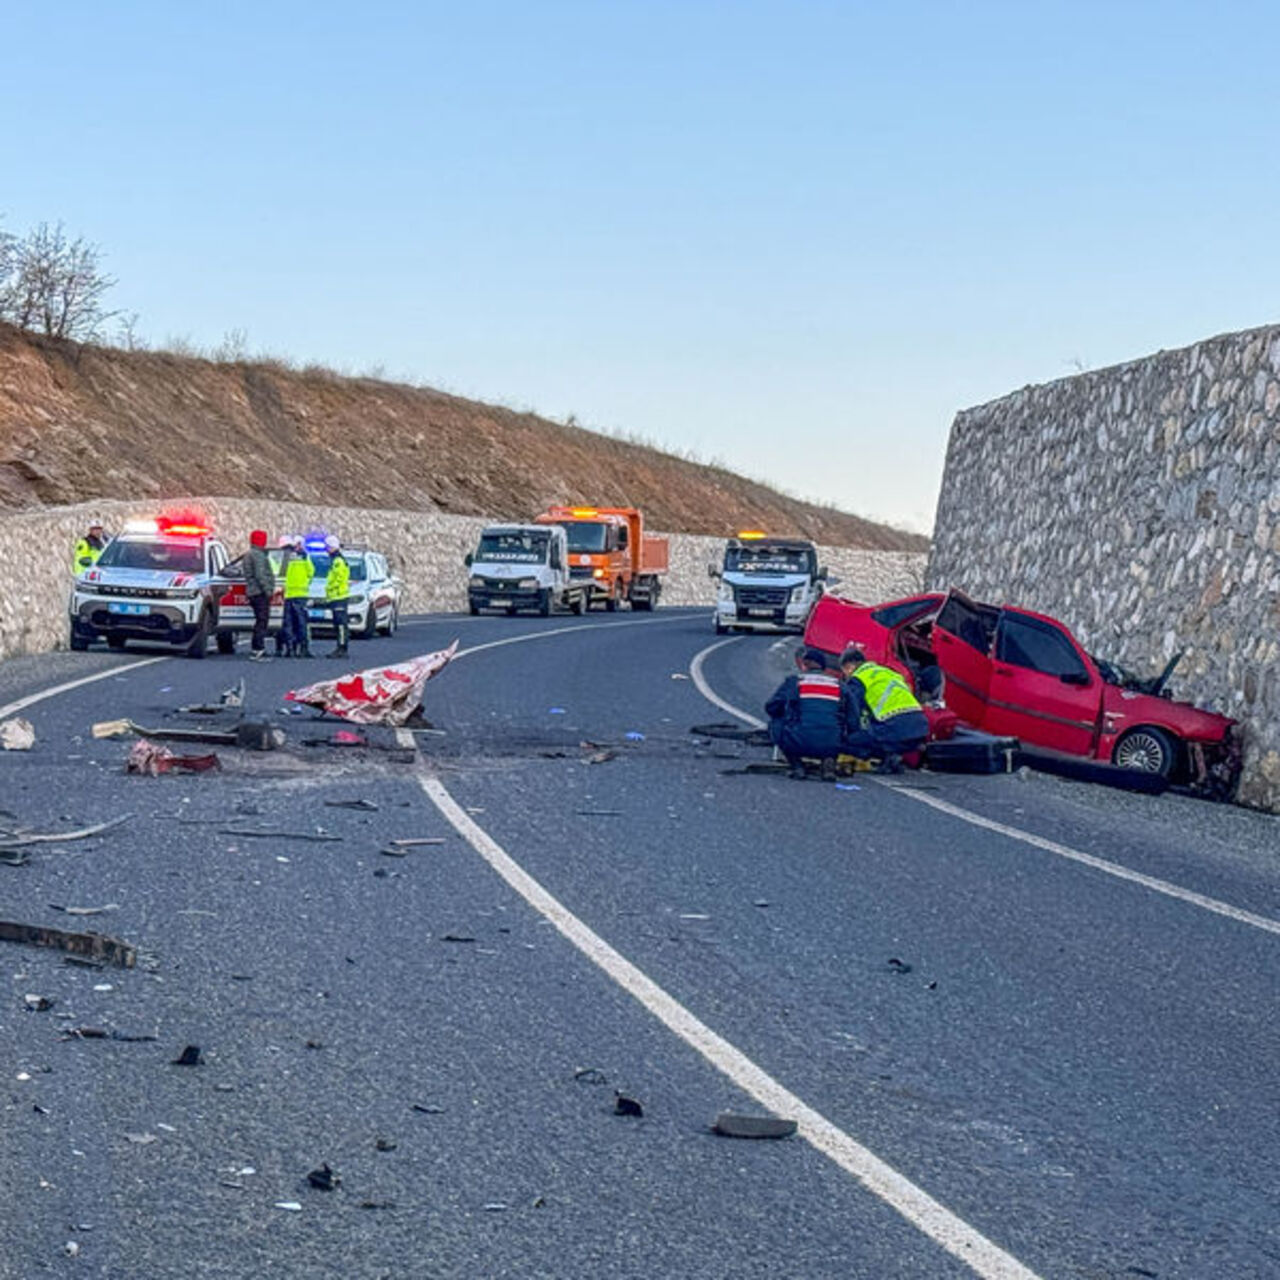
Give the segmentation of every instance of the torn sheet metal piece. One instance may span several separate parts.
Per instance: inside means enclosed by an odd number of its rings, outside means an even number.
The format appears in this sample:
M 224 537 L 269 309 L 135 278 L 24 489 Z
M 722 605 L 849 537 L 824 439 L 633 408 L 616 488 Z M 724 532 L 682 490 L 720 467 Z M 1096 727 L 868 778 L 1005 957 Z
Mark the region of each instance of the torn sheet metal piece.
M 0 745 L 4 750 L 27 751 L 34 745 L 35 739 L 34 728 L 28 720 L 19 717 L 0 723 Z
M 456 653 L 458 643 L 455 639 L 448 649 L 414 658 L 391 666 L 372 668 L 328 681 L 323 681 L 290 691 L 284 695 L 286 700 L 311 706 L 323 712 L 358 723 L 401 726 L 419 709 L 425 684 L 448 664 Z
M 176 771 L 183 772 L 203 772 L 222 768 L 219 759 L 215 753 L 199 756 L 181 756 L 143 737 L 133 746 L 126 762 L 126 773 L 154 776 Z
M 0 940 L 16 942 L 38 947 L 56 948 L 77 956 L 126 968 L 133 968 L 136 964 L 136 947 L 119 939 L 92 933 L 79 933 L 41 926 L 28 925 L 20 922 L 0 920 Z
M 22 828 L 10 830 L 0 829 L 0 850 L 6 851 L 38 844 L 59 843 L 75 841 L 97 835 L 121 825 L 133 818 L 134 814 L 130 813 L 113 819 L 69 832 L 37 832 Z

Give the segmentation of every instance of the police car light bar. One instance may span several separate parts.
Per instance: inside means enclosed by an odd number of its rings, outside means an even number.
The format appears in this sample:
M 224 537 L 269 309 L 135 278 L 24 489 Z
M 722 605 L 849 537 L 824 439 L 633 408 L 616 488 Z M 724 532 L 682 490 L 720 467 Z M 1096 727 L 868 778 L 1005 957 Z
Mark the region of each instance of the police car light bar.
M 135 519 L 127 521 L 124 526 L 124 533 L 159 533 L 159 523 L 154 519 Z

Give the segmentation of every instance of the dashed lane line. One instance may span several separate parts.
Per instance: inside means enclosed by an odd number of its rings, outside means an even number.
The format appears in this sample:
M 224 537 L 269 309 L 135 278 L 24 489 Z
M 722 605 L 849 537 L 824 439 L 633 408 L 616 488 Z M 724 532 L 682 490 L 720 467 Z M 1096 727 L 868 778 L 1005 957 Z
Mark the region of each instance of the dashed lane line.
M 920 791 L 884 784 L 886 788 L 979 828 L 991 831 L 1131 883 L 1269 933 L 1280 934 L 1280 921 L 1250 912 L 1162 879 L 1148 875 L 981 815 Z M 755 727 L 763 727 L 763 723 L 718 696 L 707 682 L 702 670 L 704 659 L 730 641 L 722 641 L 704 648 L 690 663 L 690 675 L 696 687 L 713 704 Z
M 108 668 L 102 671 L 54 686 L 11 702 L 0 707 L 0 719 L 6 718 L 42 701 L 72 690 L 133 670 L 167 660 L 171 655 L 160 655 Z
M 462 807 L 423 763 L 418 782 L 437 809 L 474 851 L 517 893 L 575 947 L 670 1030 L 766 1110 L 797 1120 L 799 1135 L 893 1209 L 920 1232 L 987 1280 L 1036 1280 L 1036 1274 L 804 1102 L 696 1016 L 594 932 L 517 863 Z M 506 638 L 461 652 L 456 657 L 548 635 L 588 629 L 572 627 Z M 705 697 L 708 687 L 702 679 L 700 658 L 729 641 L 722 641 L 697 655 L 689 671 Z M 720 699 L 711 698 L 718 706 L 749 722 L 755 720 Z M 406 748 L 414 745 L 413 734 L 400 730 L 397 738 Z

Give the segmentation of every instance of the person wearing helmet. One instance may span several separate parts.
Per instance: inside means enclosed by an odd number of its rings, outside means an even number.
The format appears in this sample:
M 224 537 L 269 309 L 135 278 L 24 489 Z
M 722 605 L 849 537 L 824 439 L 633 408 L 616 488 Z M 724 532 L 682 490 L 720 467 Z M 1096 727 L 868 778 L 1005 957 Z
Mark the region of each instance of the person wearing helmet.
M 921 706 L 904 677 L 897 670 L 868 661 L 858 645 L 849 645 L 842 654 L 840 664 L 852 709 L 841 752 L 863 759 L 879 759 L 881 772 L 901 772 L 903 755 L 920 749 L 928 739 L 929 724 Z
M 262 530 L 254 530 L 249 537 L 250 546 L 244 558 L 245 594 L 254 616 L 254 622 L 251 640 L 250 660 L 259 661 L 266 660 L 265 641 L 269 621 L 270 603 L 276 587 L 274 573 L 266 550 L 267 534 Z
M 330 561 L 325 581 L 325 593 L 326 605 L 332 615 L 337 645 L 327 656 L 333 658 L 348 656 L 349 631 L 349 602 L 350 567 L 342 552 L 339 538 L 331 534 L 326 538 L 325 547 Z
M 292 622 L 290 612 L 282 602 L 281 626 L 276 635 L 276 656 L 292 656 L 295 643 L 292 630 Z M 288 564 L 293 555 L 293 536 L 283 535 L 278 538 L 277 545 L 279 564 L 277 577 L 283 594 L 283 590 Z
M 766 704 L 771 740 L 782 752 L 791 766 L 791 776 L 800 780 L 806 777 L 805 759 L 818 759 L 824 781 L 836 777 L 836 758 L 841 752 L 850 709 L 844 687 L 838 676 L 827 670 L 826 655 L 819 649 L 801 647 L 796 653 L 797 674 L 786 678 Z
M 308 596 L 315 569 L 306 551 L 304 539 L 296 535 L 282 567 L 284 582 L 284 607 L 287 631 L 286 651 L 290 656 L 311 657 L 309 641 Z
M 77 576 L 94 566 L 105 547 L 108 539 L 101 521 L 95 518 L 89 522 L 86 535 L 77 541 L 73 550 L 72 571 Z

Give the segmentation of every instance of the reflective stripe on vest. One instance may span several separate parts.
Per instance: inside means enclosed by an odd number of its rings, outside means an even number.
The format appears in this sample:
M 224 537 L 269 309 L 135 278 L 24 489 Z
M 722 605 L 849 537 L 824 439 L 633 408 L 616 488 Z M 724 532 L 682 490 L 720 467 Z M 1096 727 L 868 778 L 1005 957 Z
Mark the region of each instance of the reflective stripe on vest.
M 814 698 L 839 702 L 841 698 L 840 682 L 837 677 L 813 673 L 805 673 L 798 677 L 798 690 L 800 698 Z
M 874 720 L 883 721 L 902 713 L 920 709 L 920 704 L 898 672 L 870 662 L 860 665 L 851 676 L 863 686 L 868 711 Z

